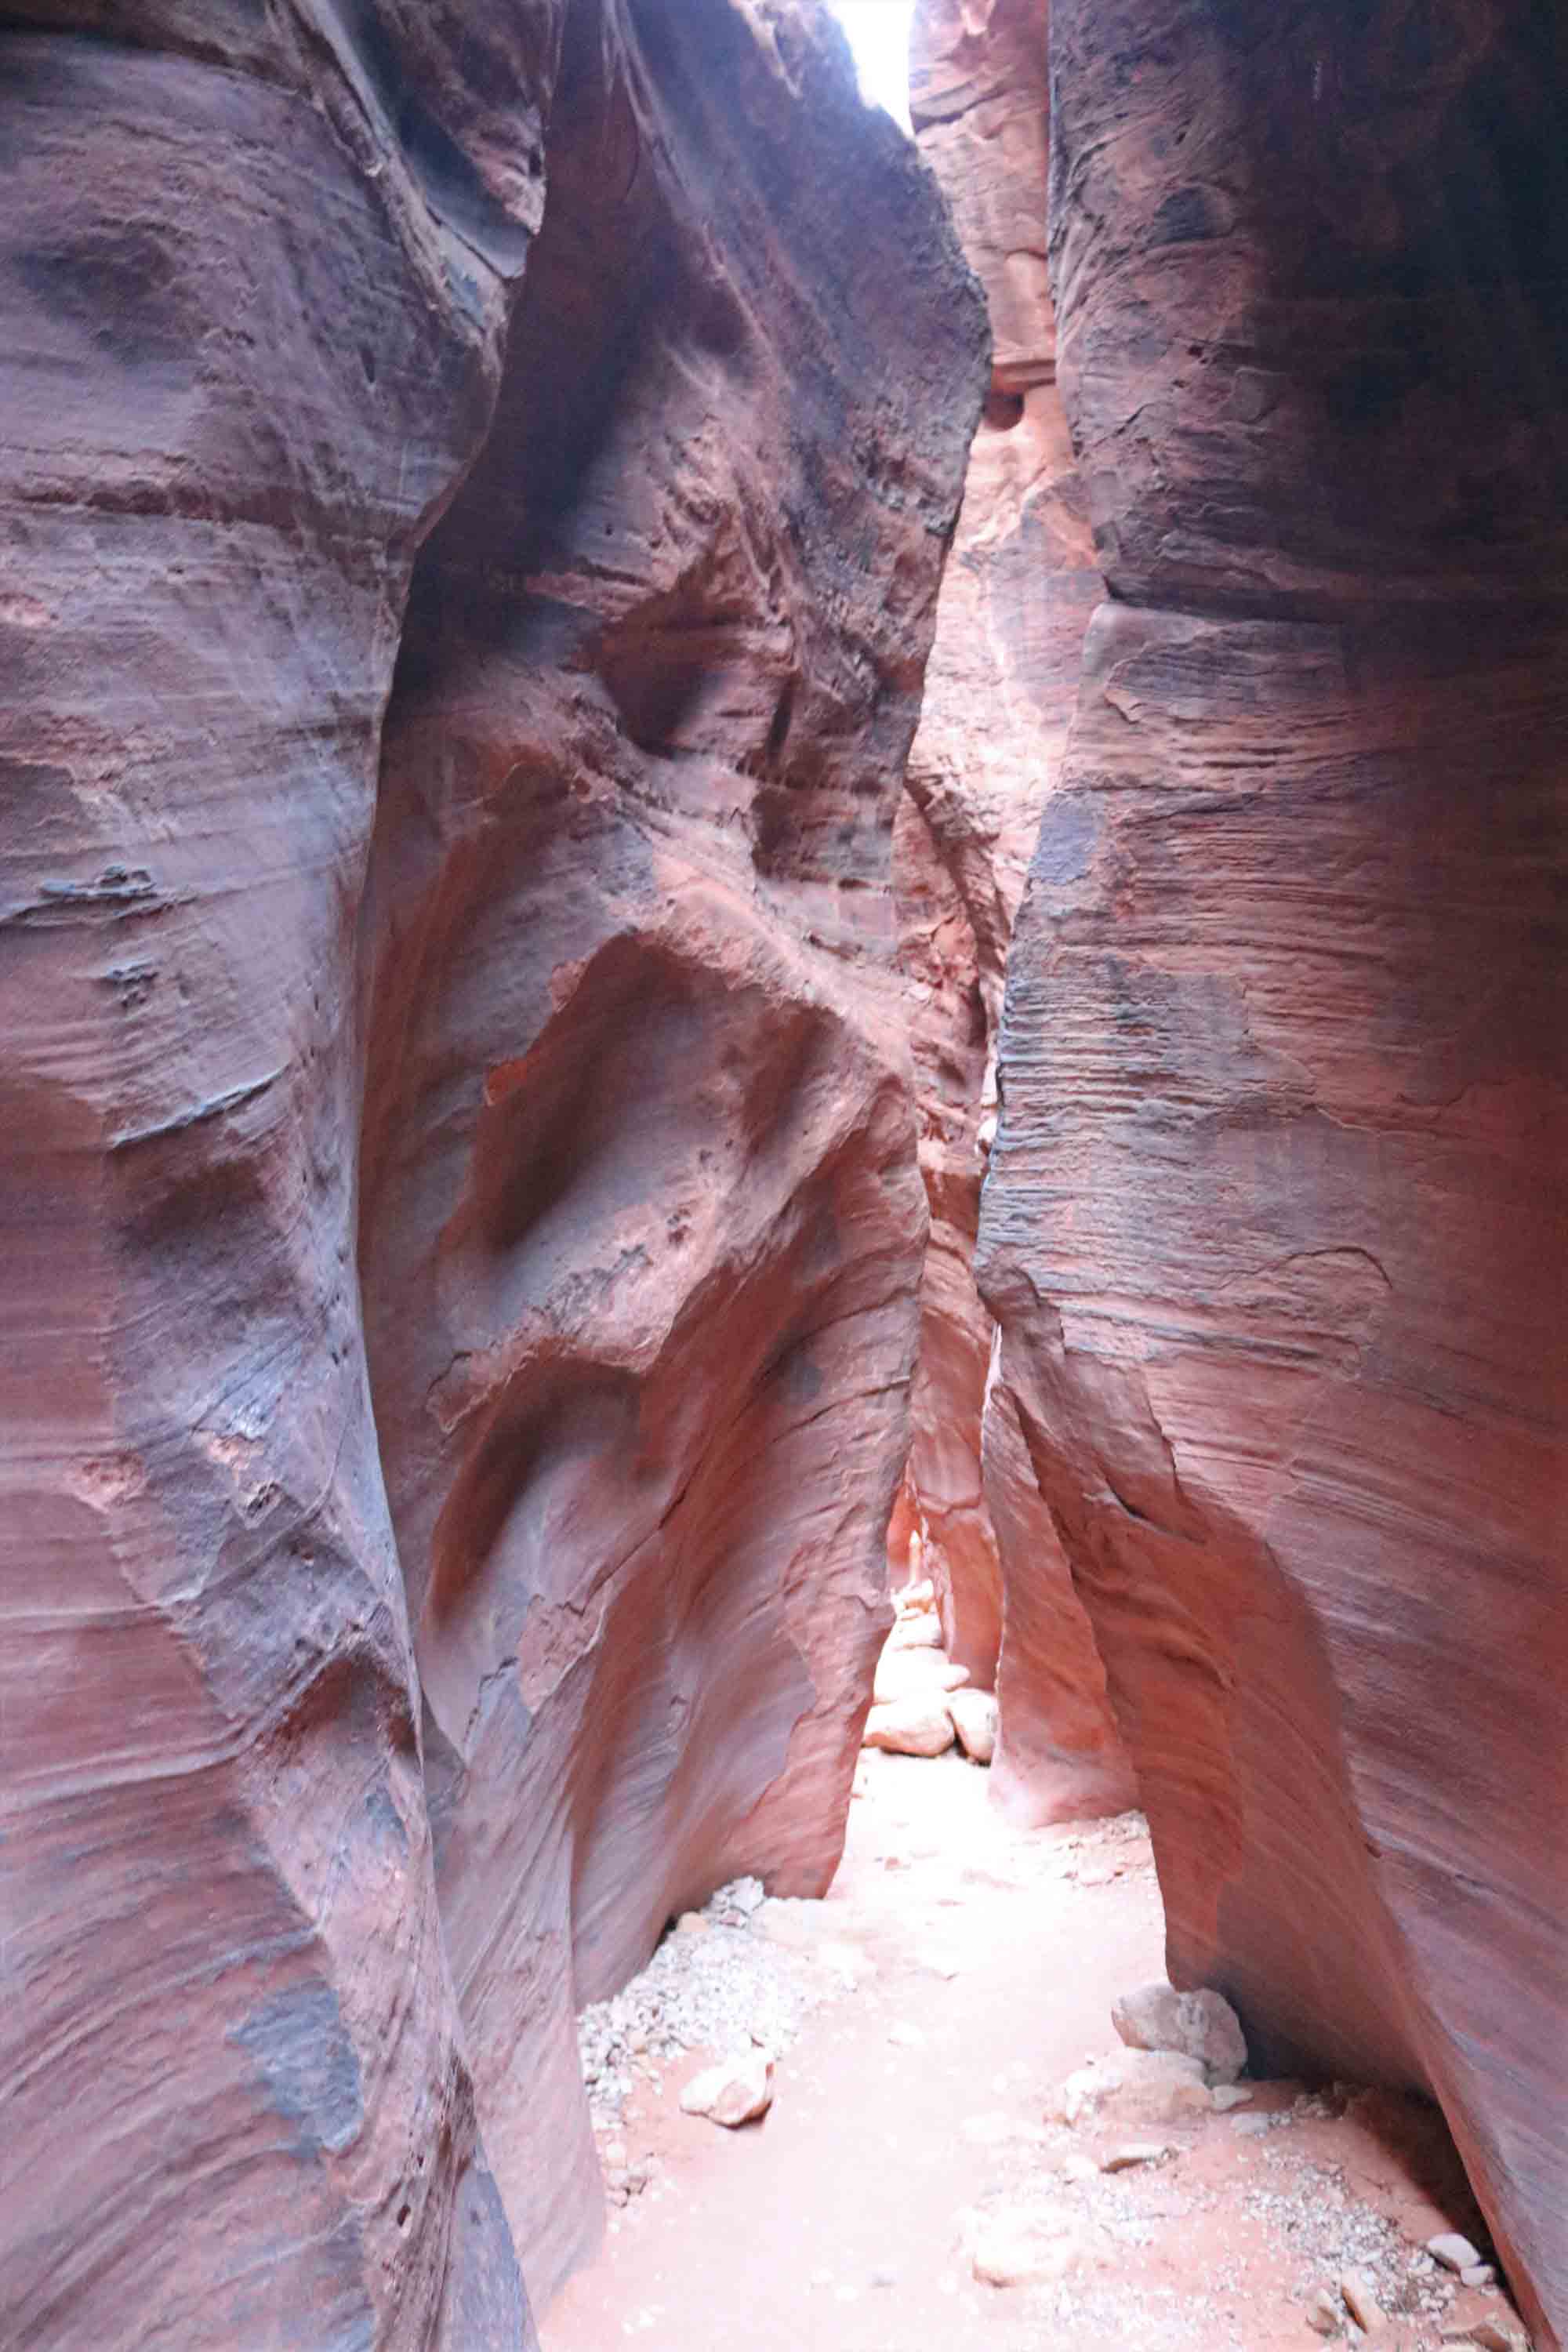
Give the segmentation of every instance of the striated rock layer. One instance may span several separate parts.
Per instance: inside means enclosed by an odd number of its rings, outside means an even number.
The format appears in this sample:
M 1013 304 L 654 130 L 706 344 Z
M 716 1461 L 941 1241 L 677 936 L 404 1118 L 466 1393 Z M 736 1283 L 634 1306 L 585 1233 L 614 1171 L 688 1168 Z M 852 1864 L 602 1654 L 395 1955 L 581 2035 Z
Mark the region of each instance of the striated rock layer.
M 861 109 L 839 37 L 810 10 L 776 10 L 762 30 L 723 0 L 574 11 L 546 157 L 550 194 L 486 453 L 421 557 L 388 723 L 364 940 L 368 1062 L 360 1254 L 376 1415 L 416 1626 L 443 1917 L 492 2159 L 536 2294 L 597 2237 L 600 2201 L 572 2018 L 643 1964 L 668 1918 L 741 1871 L 785 1894 L 821 1894 L 837 1862 L 875 1655 L 888 1622 L 883 1535 L 904 1451 L 924 1220 L 888 895 L 889 833 L 984 373 L 982 309 L 930 183 L 891 123 Z
M 374 814 L 377 738 L 415 544 L 483 438 L 509 295 L 540 215 L 539 140 L 557 37 L 549 7 L 515 7 L 483 47 L 389 3 L 353 11 L 86 5 L 48 9 L 49 31 L 0 33 L 0 509 L 1 1012 L 7 1112 L 0 1157 L 6 1267 L 0 1410 L 0 2338 L 33 2352 L 134 2346 L 468 2347 L 531 2341 L 514 2253 L 481 2148 L 441 1937 L 417 1738 L 411 1638 L 371 1416 L 353 1264 L 353 917 Z
M 990 1390 L 994 1328 L 974 1286 L 973 1264 L 982 1183 L 995 1112 L 994 1049 L 1009 935 L 1044 803 L 1056 781 L 1076 692 L 1084 627 L 1102 592 L 1056 380 L 1054 320 L 1043 248 L 1048 121 L 1046 23 L 1037 0 L 925 0 L 916 17 L 911 107 L 922 152 L 950 201 L 962 241 L 985 290 L 994 332 L 990 396 L 969 464 L 960 535 L 943 583 L 923 710 L 894 837 L 901 965 L 910 977 L 922 1171 L 931 1211 L 909 1464 L 894 1547 L 919 1523 L 952 1656 L 1001 1699 L 1002 1733 L 992 1791 L 1014 1816 L 1040 1822 L 1124 1807 L 1133 1796 L 1088 1622 L 1003 1392 Z
M 1568 53 L 1559 14 L 1460 0 L 1426 11 L 1314 3 L 1281 17 L 1179 0 L 1055 0 L 1055 253 L 1064 383 L 1111 601 L 1090 625 L 1082 700 L 1061 788 L 1049 802 L 1014 947 L 1001 1056 L 1004 1116 L 984 1205 L 981 1283 L 1006 1333 L 1006 1380 L 1035 1470 L 1087 1597 L 1153 1830 L 1176 1980 L 1228 1993 L 1261 2060 L 1427 2085 L 1445 2110 L 1542 2345 L 1568 2330 L 1568 2252 L 1560 2195 L 1568 2143 L 1563 1523 L 1568 1480 L 1563 1163 L 1564 587 Z
M 886 919 L 889 825 L 982 373 L 980 310 L 929 186 L 892 129 L 860 112 L 841 42 L 785 0 L 523 0 L 478 6 L 84 5 L 0 34 L 3 887 L 7 1274 L 0 1510 L 0 2337 L 35 2352 L 153 2345 L 511 2352 L 532 2340 L 515 2246 L 544 2291 L 593 2226 L 569 2011 L 640 1960 L 669 1910 L 737 1867 L 814 1889 L 831 1866 L 884 1609 L 881 1532 L 901 1459 L 922 1220 Z

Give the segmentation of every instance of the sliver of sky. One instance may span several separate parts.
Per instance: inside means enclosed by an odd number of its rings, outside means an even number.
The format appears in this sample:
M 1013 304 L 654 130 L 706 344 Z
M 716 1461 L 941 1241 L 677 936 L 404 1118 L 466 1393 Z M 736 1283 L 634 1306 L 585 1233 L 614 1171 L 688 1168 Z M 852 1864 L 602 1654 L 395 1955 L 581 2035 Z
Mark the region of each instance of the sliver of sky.
M 862 97 L 868 103 L 882 106 L 907 131 L 911 128 L 909 109 L 909 47 L 914 0 L 828 0 L 828 5 L 847 37 L 856 58 Z

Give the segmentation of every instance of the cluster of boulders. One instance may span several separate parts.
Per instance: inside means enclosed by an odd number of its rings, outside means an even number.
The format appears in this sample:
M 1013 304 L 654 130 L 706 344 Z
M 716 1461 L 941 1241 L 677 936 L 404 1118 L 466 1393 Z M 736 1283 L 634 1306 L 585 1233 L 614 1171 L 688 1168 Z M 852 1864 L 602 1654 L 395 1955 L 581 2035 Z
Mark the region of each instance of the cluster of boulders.
M 863 1735 L 863 1746 L 889 1752 L 929 1758 L 943 1755 L 956 1742 L 972 1761 L 988 1766 L 995 1750 L 998 1707 L 994 1694 L 971 1687 L 968 1670 L 952 1663 L 944 1648 L 932 1583 L 926 1580 L 906 1585 L 895 1597 L 895 1621 L 876 1667 L 873 1700 Z
M 621 2131 L 626 2103 L 639 2085 L 658 2085 L 666 2066 L 695 2051 L 748 2053 L 762 2046 L 774 2055 L 790 2046 L 809 2010 L 840 1986 L 855 1956 L 798 1927 L 795 1914 L 820 1914 L 823 1906 L 770 1900 L 755 1876 L 744 1876 L 719 1888 L 702 1909 L 681 1913 L 647 1966 L 609 2000 L 584 2009 L 576 2020 L 582 2074 L 595 2131 L 613 2140 Z
M 759 1878 L 745 1876 L 721 1886 L 703 1907 L 679 1914 L 647 1967 L 611 1999 L 583 2010 L 576 2020 L 581 2063 L 608 2200 L 621 2207 L 658 2179 L 657 2160 L 633 2161 L 624 2137 L 626 2102 L 640 2085 L 658 2089 L 668 2063 L 700 2051 L 709 2059 L 679 2090 L 680 2110 L 733 2130 L 762 2119 L 773 2102 L 776 2063 L 795 2039 L 809 2011 L 860 1984 L 875 1967 L 861 1947 L 837 1933 L 837 1915 L 819 1899 L 768 1897 Z
M 1057 2284 L 1094 2255 L 1096 2207 L 1082 2199 L 1096 2180 L 1176 2162 L 1196 2145 L 1196 2131 L 1217 2113 L 1241 2137 L 1257 2137 L 1305 2119 L 1357 2111 L 1380 2094 L 1299 2095 L 1289 2105 L 1253 2109 L 1254 2095 L 1275 2096 L 1282 2086 L 1243 2083 L 1248 2053 L 1239 2021 L 1227 2001 L 1212 1989 L 1188 1992 L 1160 1982 L 1121 1996 L 1110 2013 L 1123 2048 L 1087 2061 L 1058 2085 L 1028 2138 L 1058 2148 L 1053 2166 L 1030 2193 L 966 2209 L 959 2218 L 959 2242 L 973 2278 L 996 2288 Z M 1480 2347 L 1480 2352 L 1530 2352 L 1529 2339 L 1482 2250 L 1457 2230 L 1447 2229 L 1414 2246 L 1385 2221 L 1341 2200 L 1347 2226 L 1302 2310 L 1307 2327 L 1321 2336 L 1388 2352 L 1409 2352 L 1418 2339 Z M 1020 2136 L 1007 2117 L 973 2117 L 965 2136 L 978 2141 Z M 1268 2199 L 1290 2228 L 1300 2220 L 1287 2193 Z

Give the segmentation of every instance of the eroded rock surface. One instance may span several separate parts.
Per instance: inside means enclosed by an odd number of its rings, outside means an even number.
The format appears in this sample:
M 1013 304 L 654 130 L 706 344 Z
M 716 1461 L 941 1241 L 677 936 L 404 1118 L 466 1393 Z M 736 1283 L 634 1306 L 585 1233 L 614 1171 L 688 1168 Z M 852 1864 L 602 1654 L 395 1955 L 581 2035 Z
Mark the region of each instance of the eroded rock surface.
M 1160 1857 L 1174 1980 L 1226 1990 L 1264 2060 L 1426 2085 L 1440 2098 L 1541 2343 L 1560 2344 L 1568 2316 L 1563 1825 L 1568 1791 L 1561 1528 L 1568 1475 L 1563 1221 L 1563 401 L 1568 210 L 1560 134 L 1568 59 L 1556 11 L 1309 5 L 1280 17 L 1153 0 L 1056 0 L 1055 209 L 1063 380 L 1112 601 L 1090 625 L 1082 703 L 1016 934 L 1002 1050 L 1003 1121 L 984 1208 L 982 1286 L 1006 1330 L 1005 1374 L 1035 1471 L 1087 1594 Z
M 932 194 L 890 127 L 861 113 L 840 44 L 804 8 L 700 4 L 192 7 L 56 7 L 0 36 L 5 862 L 0 949 L 8 1056 L 2 1678 L 0 2334 L 34 2352 L 159 2344 L 510 2351 L 532 2340 L 514 2245 L 544 2291 L 595 2227 L 570 2011 L 638 1962 L 668 1912 L 744 1865 L 787 1890 L 819 1886 L 835 1855 L 884 1609 L 881 1532 L 901 1459 L 922 1218 L 886 906 L 889 824 L 980 383 L 980 311 Z M 411 562 L 426 546 L 394 691 Z
M 1090 1633 L 1051 1521 L 1018 1448 L 1008 1406 L 988 1401 L 994 1328 L 974 1286 L 973 1261 L 982 1182 L 995 1116 L 994 1053 L 1008 942 L 1043 805 L 1057 779 L 1074 700 L 1084 628 L 1102 592 L 1056 379 L 1055 327 L 1043 249 L 1049 116 L 1046 16 L 1037 0 L 924 0 L 916 16 L 911 105 L 921 150 L 950 202 L 965 251 L 985 290 L 994 331 L 992 389 L 969 465 L 959 539 L 943 583 L 924 708 L 894 838 L 902 965 L 910 977 L 923 1174 L 931 1212 L 904 1506 L 893 1540 L 918 1523 L 940 1594 L 947 1649 L 982 1687 L 997 1687 L 1003 1721 L 994 1795 L 1016 1819 L 1041 1822 L 1125 1808 L 1134 1798 Z
M 372 826 L 377 739 L 414 547 L 484 436 L 508 299 L 540 215 L 539 134 L 554 68 L 555 10 L 517 6 L 479 43 L 393 5 L 300 10 L 89 5 L 31 9 L 0 34 L 1 770 L 5 799 L 0 942 L 5 1091 L 0 1529 L 0 2337 L 30 2352 L 142 2346 L 516 2347 L 531 2338 L 511 2242 L 484 2160 L 440 1934 L 416 1732 L 411 1640 L 370 1412 L 351 1238 L 355 1127 L 352 917 Z
M 547 156 L 552 208 L 533 257 L 486 454 L 422 555 L 389 719 L 365 934 L 369 1052 L 361 1257 L 376 1414 L 416 1625 L 444 1921 L 493 2159 L 534 2291 L 544 2294 L 597 2233 L 599 2199 L 572 2018 L 644 1963 L 666 1921 L 743 1871 L 782 1894 L 820 1894 L 835 1865 L 887 1601 L 883 1534 L 904 1451 L 924 1219 L 888 891 L 889 832 L 983 377 L 983 313 L 933 190 L 893 126 L 861 109 L 839 40 L 813 10 L 775 9 L 760 26 L 721 0 L 573 14 Z
M 983 1464 L 985 1498 L 1006 1576 L 1005 1639 L 998 1675 L 999 1735 L 992 1778 L 994 1800 L 1015 1823 L 1026 1826 L 1121 1813 L 1139 1803 L 1136 1778 L 1111 1710 L 1106 1675 L 1089 1614 L 1076 1589 L 1063 1544 L 1036 1473 L 1006 1371 L 1011 1351 L 1005 1333 L 994 1339 L 993 1376 L 988 1380 L 983 1423 Z

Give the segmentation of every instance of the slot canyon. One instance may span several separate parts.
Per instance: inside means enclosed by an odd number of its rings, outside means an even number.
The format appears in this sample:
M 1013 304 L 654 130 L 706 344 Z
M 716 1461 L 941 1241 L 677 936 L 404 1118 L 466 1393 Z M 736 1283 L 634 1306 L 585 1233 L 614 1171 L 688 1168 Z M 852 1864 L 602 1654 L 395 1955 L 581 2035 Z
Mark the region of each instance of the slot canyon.
M 609 2346 L 1262 2352 L 1328 2338 L 1387 2352 L 1568 2352 L 1568 19 L 1552 0 L 0 0 L 0 999 L 5 1013 L 0 1525 L 0 2352 L 608 2352 Z M 863 94 L 846 28 L 877 15 L 908 89 L 909 128 Z

